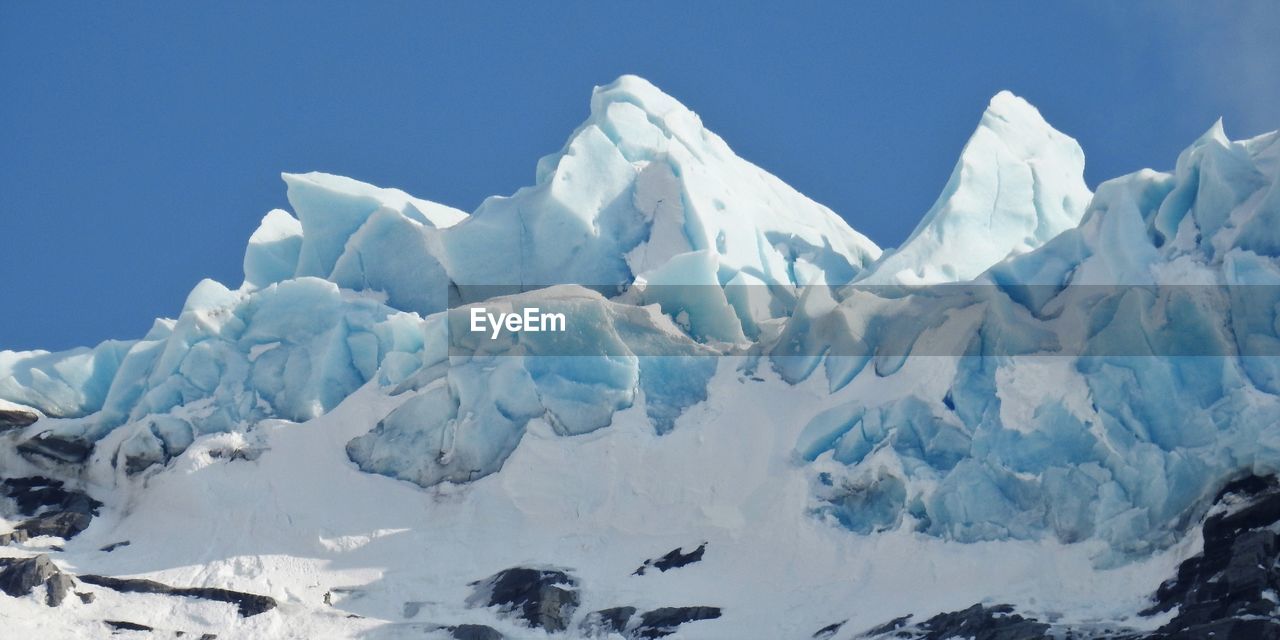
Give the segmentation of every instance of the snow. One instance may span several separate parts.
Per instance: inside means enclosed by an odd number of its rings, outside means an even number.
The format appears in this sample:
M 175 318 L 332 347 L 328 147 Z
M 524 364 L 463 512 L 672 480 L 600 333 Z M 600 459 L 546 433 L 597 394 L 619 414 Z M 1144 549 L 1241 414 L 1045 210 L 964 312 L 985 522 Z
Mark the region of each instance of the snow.
M 793 387 L 768 374 L 763 382 L 742 382 L 737 372 L 744 362 L 726 358 L 711 385 L 709 400 L 685 414 L 670 435 L 656 436 L 639 407 L 620 412 L 612 428 L 568 439 L 537 419 L 501 472 L 465 485 L 445 484 L 426 492 L 414 485 L 358 471 L 346 459 L 342 446 L 405 401 L 369 384 L 324 416 L 302 423 L 264 421 L 249 441 L 237 434 L 205 435 L 167 466 L 139 479 L 98 464 L 89 489 L 109 499 L 104 514 L 57 559 L 64 569 L 110 575 L 143 575 L 167 584 L 216 586 L 276 597 L 280 608 L 241 620 L 230 606 L 95 591 L 99 598 L 87 606 L 74 602 L 54 615 L 31 599 L 0 598 L 0 611 L 54 639 L 89 634 L 95 619 L 126 619 L 162 628 L 239 637 L 423 638 L 416 624 L 489 624 L 513 637 L 529 637 L 530 632 L 483 609 L 464 609 L 470 583 L 510 566 L 534 563 L 570 567 L 583 584 L 581 614 L 624 603 L 644 608 L 701 604 L 723 607 L 729 616 L 682 627 L 681 638 L 794 637 L 849 617 L 848 629 L 861 630 L 910 612 L 922 615 L 968 606 L 977 594 L 1031 608 L 1050 606 L 1070 620 L 1128 614 L 1139 607 L 1177 561 L 1195 551 L 1193 543 L 1121 568 L 1096 571 L 1089 563 L 1097 545 L 1014 541 L 963 545 L 899 529 L 857 537 L 806 514 L 809 472 L 790 463 L 786 449 L 806 415 L 830 402 L 825 391 L 812 385 Z M 707 540 L 705 560 L 673 571 L 630 575 L 646 557 Z M 230 460 L 213 452 L 247 446 L 263 449 L 256 460 Z M 122 539 L 132 543 L 105 554 L 99 547 Z M 406 619 L 404 602 L 423 602 L 418 612 Z M 706 464 L 728 458 L 736 464 Z

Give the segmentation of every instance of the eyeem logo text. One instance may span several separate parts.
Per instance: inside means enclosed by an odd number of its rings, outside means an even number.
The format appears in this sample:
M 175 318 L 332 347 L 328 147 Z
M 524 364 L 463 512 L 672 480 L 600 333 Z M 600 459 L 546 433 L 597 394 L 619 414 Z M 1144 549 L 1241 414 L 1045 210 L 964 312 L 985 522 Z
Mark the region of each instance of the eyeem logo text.
M 538 307 L 529 307 L 520 312 L 500 312 L 496 314 L 490 313 L 483 307 L 471 307 L 470 312 L 470 330 L 477 333 L 482 332 L 489 335 L 491 339 L 497 339 L 503 329 L 511 333 L 524 332 L 564 332 L 566 325 L 566 316 L 562 313 L 543 313 Z

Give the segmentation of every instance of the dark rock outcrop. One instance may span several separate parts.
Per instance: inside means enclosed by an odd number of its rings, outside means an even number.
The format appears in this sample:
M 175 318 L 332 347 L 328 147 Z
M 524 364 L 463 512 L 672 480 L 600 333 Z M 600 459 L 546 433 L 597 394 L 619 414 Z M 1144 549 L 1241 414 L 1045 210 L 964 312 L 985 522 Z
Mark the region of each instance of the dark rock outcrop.
M 1178 609 L 1177 615 L 1160 629 L 1161 633 L 1182 638 L 1280 637 L 1280 609 L 1273 598 L 1280 592 L 1280 538 L 1272 526 L 1280 522 L 1280 485 L 1275 478 L 1250 477 L 1230 484 L 1219 494 L 1217 505 L 1203 525 L 1204 545 L 1202 553 L 1182 563 L 1175 577 L 1160 586 L 1155 597 L 1156 604 L 1145 613 L 1149 615 Z
M 562 570 L 517 567 L 504 570 L 490 577 L 471 584 L 476 589 L 468 601 L 469 606 L 498 607 L 503 613 L 512 613 L 533 627 L 544 629 L 549 632 L 565 631 L 579 603 L 576 580 Z
M 47 555 L 38 555 L 28 558 L 0 558 L 0 590 L 11 597 L 21 597 L 31 594 L 34 590 L 42 585 L 46 587 L 46 604 L 50 606 L 59 606 L 73 586 L 73 581 L 52 562 Z
M 154 628 L 146 625 L 126 621 L 104 620 L 104 624 L 115 630 L 148 631 L 154 631 Z
M 0 544 L 22 542 L 32 537 L 46 535 L 69 539 L 84 531 L 98 513 L 102 503 L 79 491 L 66 489 L 61 481 L 38 476 L 20 478 L 7 478 L 0 482 L 0 494 L 13 499 L 20 514 L 29 518 L 17 525 L 12 533 L 0 535 Z
M 79 438 L 58 436 L 45 432 L 32 437 L 18 444 L 17 449 L 20 453 L 29 458 L 44 458 L 58 462 L 78 464 L 87 460 L 93 449 L 93 443 Z
M 210 587 L 180 588 L 145 579 L 128 579 L 87 574 L 79 576 L 81 582 L 111 589 L 119 592 L 132 593 L 145 593 L 189 597 L 234 604 L 242 617 L 251 617 L 275 608 L 277 604 L 273 598 L 266 596 Z
M 863 635 L 865 637 L 877 637 L 905 627 L 913 617 L 912 615 L 907 615 L 896 618 L 876 627 L 872 628 Z
M 836 635 L 848 620 L 838 622 L 828 625 L 815 632 L 811 637 L 817 640 L 828 640 Z
M 69 539 L 84 531 L 89 525 L 93 516 L 88 513 L 72 511 L 59 511 L 29 519 L 19 524 L 15 529 L 24 532 L 30 537 L 35 537 L 45 535 Z
M 607 635 L 611 633 L 623 633 L 630 621 L 637 611 L 636 607 L 625 606 L 605 609 L 589 613 L 580 624 L 580 628 L 584 635 L 591 637 Z
M 16 409 L 0 409 L 0 432 L 10 431 L 16 429 L 24 428 L 38 421 L 39 417 L 36 413 L 14 408 Z
M 27 532 L 19 530 L 15 530 L 8 533 L 0 534 L 0 546 L 8 546 L 8 545 L 21 543 L 27 541 L 30 537 Z
M 504 636 L 499 632 L 491 627 L 485 625 L 471 624 L 465 624 L 454 626 L 449 628 L 450 633 L 455 640 L 504 640 Z
M 32 516 L 43 511 L 74 511 L 90 513 L 95 516 L 102 504 L 82 492 L 66 489 L 63 482 L 39 476 L 18 478 L 7 478 L 0 482 L 0 493 L 15 500 L 21 515 Z
M 721 617 L 721 609 L 717 607 L 700 606 L 682 607 L 665 607 L 656 609 L 637 615 L 637 607 L 624 606 L 604 609 L 589 613 L 580 624 L 579 629 L 585 637 L 610 637 L 619 634 L 633 640 L 660 638 L 675 634 L 681 624 L 695 621 L 715 619 Z
M 1018 615 L 1010 605 L 996 605 L 992 606 L 974 605 L 965 610 L 940 614 L 913 626 L 899 626 L 893 636 L 901 638 L 914 638 L 922 640 L 943 640 L 953 638 L 970 638 L 974 640 L 1028 640 L 1048 637 L 1051 625 Z M 893 623 L 906 623 L 902 618 Z M 872 631 L 880 631 L 883 627 Z
M 692 552 L 685 554 L 682 548 L 677 548 L 658 558 L 646 560 L 632 575 L 644 575 L 649 568 L 656 568 L 662 572 L 688 565 L 702 560 L 708 543 L 704 542 Z
M 1177 610 L 1175 617 L 1154 632 L 1142 632 L 1121 626 L 1094 623 L 1087 626 L 1051 624 L 1018 614 L 1008 605 L 985 606 L 975 605 L 962 611 L 940 614 L 915 625 L 907 615 L 868 631 L 860 637 L 873 638 L 885 637 L 930 640 L 963 637 L 978 640 L 1025 640 L 1048 637 L 1099 640 L 1221 640 L 1225 638 L 1280 639 L 1280 604 L 1275 600 L 1280 587 L 1280 480 L 1253 476 L 1229 484 L 1221 491 L 1202 527 L 1204 546 L 1202 552 L 1180 564 L 1176 576 L 1162 584 L 1153 597 L 1154 605 L 1140 614 L 1149 616 Z
M 47 594 L 46 601 L 49 606 L 59 606 L 69 593 L 71 593 L 75 585 L 75 581 L 67 573 L 59 572 L 51 576 L 46 583 Z
M 718 619 L 721 615 L 721 609 L 717 607 L 699 606 L 690 607 L 665 607 L 646 612 L 640 616 L 639 623 L 628 634 L 630 638 L 645 639 L 660 638 L 674 634 L 679 626 L 685 623 L 703 620 Z

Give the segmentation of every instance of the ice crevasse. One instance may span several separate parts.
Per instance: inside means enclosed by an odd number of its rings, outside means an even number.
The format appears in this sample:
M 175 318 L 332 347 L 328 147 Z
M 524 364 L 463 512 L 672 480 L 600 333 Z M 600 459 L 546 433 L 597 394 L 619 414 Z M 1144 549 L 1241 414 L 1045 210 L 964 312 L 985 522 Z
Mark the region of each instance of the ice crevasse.
M 1232 143 L 1217 125 L 1179 157 L 1173 173 L 1146 171 L 1104 182 L 1093 195 L 1083 183 L 1083 152 L 1023 100 L 1005 92 L 993 98 L 936 203 L 902 246 L 884 252 L 834 214 L 735 154 L 689 110 L 642 79 L 627 75 L 593 93 L 589 116 L 558 152 L 539 160 L 534 185 L 487 201 L 471 213 L 325 173 L 285 175 L 291 211 L 271 211 L 249 241 L 239 288 L 204 280 L 193 290 L 176 319 L 159 319 L 144 337 L 61 353 L 0 351 L 0 397 L 41 411 L 38 423 L 6 435 L 26 455 L 65 464 L 112 464 L 135 472 L 168 461 L 205 433 L 248 430 L 265 417 L 302 421 L 322 415 L 366 383 L 405 400 L 346 449 L 360 468 L 419 483 L 468 482 L 500 470 L 532 419 L 544 419 L 566 437 L 607 427 L 617 410 L 642 405 L 657 434 L 672 430 L 685 410 L 704 399 L 722 353 L 746 354 L 733 363 L 773 369 L 786 384 L 824 375 L 832 406 L 805 427 L 793 453 L 813 478 L 812 514 L 861 533 L 903 526 L 964 541 L 1013 537 L 1102 538 L 1124 553 L 1141 553 L 1170 543 L 1227 480 L 1248 472 L 1274 472 L 1280 463 L 1280 364 L 1267 354 L 1277 343 L 1280 145 L 1276 133 Z M 519 335 L 490 343 L 461 341 L 457 310 L 478 304 L 504 308 L 535 304 L 587 318 L 564 334 Z M 1212 344 L 1213 357 L 1183 354 L 1185 344 Z M 1218 290 L 1235 297 L 1220 305 L 1198 292 Z M 121 429 L 109 452 L 94 445 Z

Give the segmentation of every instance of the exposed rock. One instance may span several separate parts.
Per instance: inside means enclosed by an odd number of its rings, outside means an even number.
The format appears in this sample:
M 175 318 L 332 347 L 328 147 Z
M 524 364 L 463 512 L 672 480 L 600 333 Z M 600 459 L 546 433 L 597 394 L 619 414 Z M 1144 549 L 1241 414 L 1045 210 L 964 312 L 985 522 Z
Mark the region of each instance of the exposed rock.
M 10 431 L 16 429 L 24 428 L 38 421 L 39 415 L 33 412 L 14 408 L 0 409 L 0 432 Z
M 106 545 L 100 548 L 100 551 L 106 552 L 110 552 L 115 550 L 115 549 L 130 545 L 131 541 L 125 540 Z
M 682 553 L 683 548 L 678 548 L 671 551 L 659 558 L 646 560 L 632 575 L 644 575 L 647 569 L 656 568 L 662 572 L 681 567 L 700 561 L 705 552 L 708 543 L 704 542 L 693 551 L 687 554 Z
M 87 513 L 72 511 L 59 511 L 29 519 L 17 525 L 16 530 L 23 531 L 31 537 L 46 535 L 69 539 L 85 530 L 89 525 L 92 519 L 92 515 Z
M 537 569 L 518 567 L 502 571 L 484 580 L 472 583 L 476 590 L 468 600 L 468 606 L 498 607 L 503 613 L 513 613 L 533 627 L 542 628 L 550 632 L 564 631 L 568 626 L 574 611 L 579 605 L 576 580 L 563 571 L 551 569 Z
M 256 461 L 266 449 L 260 447 L 238 447 L 227 449 L 211 449 L 209 452 L 210 457 L 218 459 L 225 459 L 229 461 Z
M 1226 638 L 1280 638 L 1280 608 L 1275 594 L 1280 593 L 1280 537 L 1275 530 L 1280 521 L 1280 481 L 1252 476 L 1230 484 L 1220 493 L 1203 527 L 1204 551 L 1180 564 L 1176 576 L 1160 586 L 1153 598 L 1155 604 L 1141 614 L 1148 616 L 1177 610 L 1175 617 L 1155 632 L 1141 632 L 1115 624 L 1053 625 L 1016 614 L 1009 605 L 986 606 L 976 605 L 962 611 L 941 614 L 912 626 L 908 615 L 867 631 L 862 637 L 885 637 L 933 640 L 962 637 L 978 640 L 1018 640 L 1047 637 L 1120 640 L 1220 640 Z
M 20 530 L 17 530 L 4 534 L 0 534 L 0 546 L 5 546 L 25 542 L 30 538 L 29 534 L 25 531 Z
M 158 457 L 146 454 L 138 454 L 136 455 L 123 455 L 124 467 L 128 475 L 136 475 L 155 465 L 162 465 L 168 460 L 163 457 Z
M 154 628 L 149 626 L 131 622 L 110 620 L 104 620 L 104 624 L 110 627 L 114 630 L 150 631 L 154 631 Z
M 14 500 L 21 514 L 30 517 L 16 526 L 14 531 L 0 536 L 0 544 L 23 542 L 32 537 L 47 535 L 70 539 L 86 529 L 102 504 L 82 492 L 66 489 L 62 482 L 39 476 L 20 478 L 8 478 L 0 482 L 0 493 Z
M 93 449 L 93 443 L 77 438 L 57 436 L 46 432 L 30 438 L 17 445 L 17 450 L 28 457 L 41 457 L 67 463 L 81 463 L 87 460 Z
M 46 605 L 57 606 L 65 599 L 67 592 L 73 587 L 73 581 L 52 562 L 46 554 L 27 558 L 0 558 L 0 590 L 12 597 L 22 597 L 30 594 L 39 586 L 46 585 Z
M 1175 577 L 1160 586 L 1155 597 L 1156 604 L 1144 613 L 1153 614 L 1178 609 L 1177 615 L 1160 629 L 1162 633 L 1183 638 L 1280 637 L 1280 611 L 1274 598 L 1280 587 L 1280 540 L 1272 527 L 1280 521 L 1280 485 L 1275 478 L 1249 477 L 1227 486 L 1218 497 L 1218 504 L 1203 525 L 1204 547 L 1202 553 L 1183 562 Z
M 0 493 L 13 499 L 16 503 L 21 514 L 27 516 L 32 516 L 44 510 L 68 510 L 88 513 L 96 515 L 101 503 L 93 499 L 83 492 L 65 489 L 63 482 L 39 476 L 18 478 L 7 478 L 0 482 Z
M 902 628 L 906 626 L 913 616 L 911 615 L 905 615 L 871 629 L 864 634 L 864 637 L 874 637 L 883 635 Z
M 402 613 L 404 618 L 408 619 L 417 616 L 422 607 L 426 603 L 418 601 L 406 601 L 403 605 L 403 609 Z M 326 604 L 328 604 L 328 599 L 326 599 Z
M 273 598 L 266 596 L 210 587 L 183 588 L 173 587 L 145 579 L 127 579 L 87 574 L 78 577 L 82 582 L 99 586 L 126 593 L 146 593 L 197 598 L 230 603 L 236 605 L 242 617 L 250 617 L 275 608 L 277 604 Z
M 847 621 L 848 620 L 846 620 L 828 625 L 820 629 L 811 636 L 817 640 L 828 640 L 836 635 Z
M 454 640 L 504 640 L 504 636 L 496 630 L 486 625 L 470 624 L 456 625 L 448 628 Z
M 702 620 L 716 619 L 721 617 L 721 609 L 717 607 L 695 606 L 691 607 L 666 607 L 653 610 L 642 614 L 638 625 L 627 634 L 632 638 L 645 639 L 660 638 L 674 634 L 681 624 Z
M 46 601 L 49 606 L 59 606 L 75 586 L 74 580 L 70 576 L 65 573 L 59 571 L 51 576 L 46 583 Z
M 80 599 L 82 603 L 87 604 L 93 603 L 97 596 L 92 592 L 75 592 L 75 595 Z
M 623 633 L 630 621 L 637 611 L 636 607 L 625 606 L 605 609 L 589 613 L 580 624 L 581 631 L 588 636 L 603 636 L 613 633 Z
M 1050 625 L 1015 614 L 1009 605 L 986 606 L 976 604 L 965 610 L 939 614 L 917 625 L 914 629 L 920 635 L 906 635 L 901 631 L 894 635 L 901 637 L 920 638 L 924 640 L 942 640 L 952 638 L 971 638 L 975 640 L 1023 640 L 1046 637 Z

